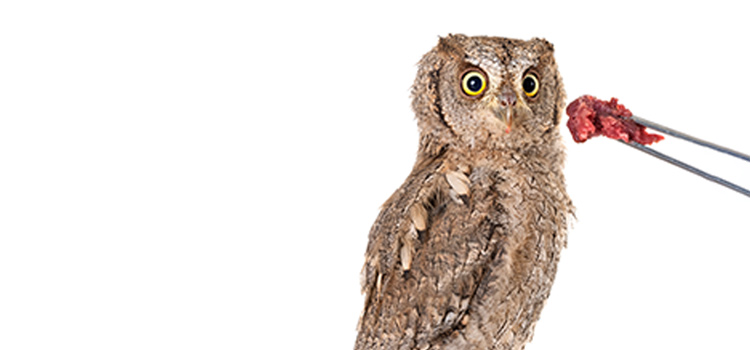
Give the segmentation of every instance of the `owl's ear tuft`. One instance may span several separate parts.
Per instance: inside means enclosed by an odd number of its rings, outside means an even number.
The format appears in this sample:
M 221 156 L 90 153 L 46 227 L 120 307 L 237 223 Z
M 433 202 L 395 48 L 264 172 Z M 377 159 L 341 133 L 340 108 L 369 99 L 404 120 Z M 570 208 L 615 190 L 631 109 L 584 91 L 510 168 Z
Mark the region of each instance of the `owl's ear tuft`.
M 541 52 L 550 52 L 550 53 L 554 52 L 554 45 L 543 38 L 537 38 L 535 37 L 530 40 L 537 49 Z
M 461 59 L 464 55 L 464 50 L 461 48 L 460 41 L 466 37 L 459 34 L 450 34 L 446 37 L 440 37 L 438 42 L 437 49 L 438 53 L 444 57 L 449 58 L 454 58 Z

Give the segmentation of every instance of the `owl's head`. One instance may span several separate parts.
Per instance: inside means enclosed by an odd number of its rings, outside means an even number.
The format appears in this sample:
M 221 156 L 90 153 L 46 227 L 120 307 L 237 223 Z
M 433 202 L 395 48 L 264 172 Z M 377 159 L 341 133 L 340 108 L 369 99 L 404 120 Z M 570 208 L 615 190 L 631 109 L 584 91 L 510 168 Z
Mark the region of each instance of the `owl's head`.
M 419 63 L 419 71 L 413 87 L 413 107 L 416 113 L 421 135 L 421 148 L 434 148 L 446 143 L 452 143 L 467 147 L 516 148 L 542 143 L 559 138 L 558 126 L 564 106 L 564 90 L 553 55 L 553 46 L 545 40 L 536 38 L 528 41 L 493 37 L 470 37 L 462 35 L 451 35 L 440 39 L 438 45 L 425 55 Z

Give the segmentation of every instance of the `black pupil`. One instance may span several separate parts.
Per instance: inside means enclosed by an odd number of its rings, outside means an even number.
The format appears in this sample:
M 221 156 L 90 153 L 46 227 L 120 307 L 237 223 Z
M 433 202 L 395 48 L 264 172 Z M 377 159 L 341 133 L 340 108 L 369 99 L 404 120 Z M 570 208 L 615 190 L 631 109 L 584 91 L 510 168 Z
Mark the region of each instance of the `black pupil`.
M 523 87 L 524 91 L 528 93 L 532 93 L 536 88 L 536 80 L 531 77 L 526 77 L 523 82 Z
M 482 79 L 477 76 L 473 76 L 468 79 L 467 83 L 467 87 L 470 91 L 475 92 L 477 92 L 481 90 L 482 86 Z

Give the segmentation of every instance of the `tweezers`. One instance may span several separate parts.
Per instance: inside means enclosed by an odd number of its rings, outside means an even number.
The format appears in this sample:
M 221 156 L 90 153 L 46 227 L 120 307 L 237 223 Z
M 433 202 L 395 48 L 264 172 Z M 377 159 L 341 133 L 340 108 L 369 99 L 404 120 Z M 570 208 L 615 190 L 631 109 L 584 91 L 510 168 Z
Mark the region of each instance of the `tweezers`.
M 742 187 L 717 176 L 708 173 L 655 150 L 649 147 L 633 141 L 627 142 L 618 139 L 618 141 L 671 164 L 735 191 L 746 196 L 750 197 L 750 190 Z M 637 123 L 649 128 L 677 138 L 682 139 L 695 144 L 750 162 L 750 155 L 745 154 L 683 133 L 656 123 L 632 115 L 631 119 Z

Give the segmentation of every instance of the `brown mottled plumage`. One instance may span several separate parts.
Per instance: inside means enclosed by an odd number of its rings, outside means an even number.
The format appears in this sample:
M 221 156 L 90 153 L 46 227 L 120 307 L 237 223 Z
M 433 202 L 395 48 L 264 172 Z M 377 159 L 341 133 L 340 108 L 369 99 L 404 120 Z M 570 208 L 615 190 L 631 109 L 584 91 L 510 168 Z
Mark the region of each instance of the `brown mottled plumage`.
M 420 144 L 415 166 L 403 185 L 387 200 L 371 230 L 362 275 L 365 304 L 359 325 L 355 349 L 522 349 L 531 338 L 534 326 L 550 291 L 561 249 L 565 246 L 568 217 L 573 209 L 565 188 L 563 172 L 564 151 L 558 126 L 564 106 L 564 91 L 554 58 L 552 45 L 543 39 L 525 41 L 501 38 L 449 35 L 422 58 L 413 88 L 413 105 L 420 131 Z M 468 95 L 479 90 L 479 77 L 466 76 L 467 72 L 477 72 L 485 77 L 486 87 L 476 96 Z M 529 75 L 535 76 L 538 93 L 527 94 L 534 86 Z

